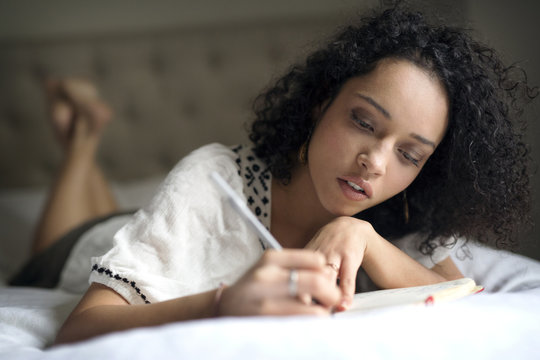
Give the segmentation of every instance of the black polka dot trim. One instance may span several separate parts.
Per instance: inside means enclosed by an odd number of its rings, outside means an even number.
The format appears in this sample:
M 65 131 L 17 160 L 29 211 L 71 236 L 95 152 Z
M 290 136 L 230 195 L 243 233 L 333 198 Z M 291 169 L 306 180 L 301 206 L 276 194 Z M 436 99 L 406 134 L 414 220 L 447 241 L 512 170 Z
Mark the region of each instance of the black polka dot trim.
M 140 289 L 136 286 L 136 282 L 128 280 L 128 279 L 117 274 L 115 274 L 110 270 L 106 268 L 102 267 L 100 267 L 96 264 L 95 263 L 92 267 L 92 271 L 95 271 L 100 274 L 108 276 L 113 279 L 124 282 L 125 283 L 130 285 L 136 292 L 146 304 L 150 304 L 150 301 L 148 301 L 146 295 L 143 294 Z
M 242 179 L 244 183 L 243 193 L 246 197 L 248 206 L 251 210 L 259 219 L 264 224 L 269 223 L 270 205 L 269 194 L 271 183 L 271 173 L 269 167 L 256 157 L 251 147 L 239 145 L 231 149 L 236 153 L 237 157 L 235 161 L 238 169 L 238 174 Z M 259 238 L 262 249 L 266 249 L 265 243 Z

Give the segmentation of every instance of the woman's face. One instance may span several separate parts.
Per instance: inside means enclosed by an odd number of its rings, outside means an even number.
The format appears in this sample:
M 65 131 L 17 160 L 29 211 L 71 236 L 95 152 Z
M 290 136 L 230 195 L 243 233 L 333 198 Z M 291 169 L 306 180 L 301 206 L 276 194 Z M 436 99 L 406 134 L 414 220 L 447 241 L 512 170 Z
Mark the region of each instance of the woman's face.
M 373 71 L 363 76 L 351 79 L 345 83 L 338 95 L 321 116 L 311 138 L 308 151 L 308 171 L 315 191 L 323 207 L 334 216 L 352 215 L 382 202 L 402 191 L 414 180 L 443 137 L 447 126 L 448 104 L 446 93 L 439 81 L 417 66 L 405 60 L 386 59 L 381 61 Z

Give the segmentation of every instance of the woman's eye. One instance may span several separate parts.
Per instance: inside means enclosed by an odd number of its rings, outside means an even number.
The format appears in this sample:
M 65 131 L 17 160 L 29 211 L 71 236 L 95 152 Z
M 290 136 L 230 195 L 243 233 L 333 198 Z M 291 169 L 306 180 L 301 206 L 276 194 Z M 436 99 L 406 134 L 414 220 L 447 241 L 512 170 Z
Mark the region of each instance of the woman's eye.
M 373 132 L 374 130 L 374 129 L 370 124 L 363 120 L 361 116 L 360 116 L 354 112 L 353 111 L 351 116 L 353 120 L 353 121 L 361 127 L 369 131 Z
M 405 159 L 412 163 L 413 165 L 418 167 L 420 160 L 417 159 L 412 156 L 408 153 L 402 150 L 399 150 L 399 151 Z

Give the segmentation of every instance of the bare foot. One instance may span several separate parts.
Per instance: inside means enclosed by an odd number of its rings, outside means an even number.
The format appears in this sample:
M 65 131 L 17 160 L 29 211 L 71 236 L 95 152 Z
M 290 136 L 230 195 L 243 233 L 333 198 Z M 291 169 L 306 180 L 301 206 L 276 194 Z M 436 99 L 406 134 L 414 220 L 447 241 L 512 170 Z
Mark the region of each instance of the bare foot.
M 106 124 L 111 120 L 112 112 L 108 105 L 102 101 L 96 88 L 90 81 L 74 78 L 68 78 L 60 80 L 49 80 L 46 84 L 46 90 L 50 107 L 50 119 L 56 136 L 64 148 L 68 147 L 73 140 L 76 132 L 78 137 L 86 135 L 94 137 L 99 137 Z M 77 123 L 82 121 L 87 122 L 83 125 Z M 78 131 L 74 131 L 77 127 Z M 82 133 L 80 129 L 84 129 Z
M 45 86 L 49 108 L 49 118 L 52 125 L 55 136 L 64 148 L 68 145 L 74 128 L 74 108 L 66 99 L 62 99 L 59 95 L 60 91 L 59 92 L 60 83 L 56 80 L 48 80 L 45 85 Z

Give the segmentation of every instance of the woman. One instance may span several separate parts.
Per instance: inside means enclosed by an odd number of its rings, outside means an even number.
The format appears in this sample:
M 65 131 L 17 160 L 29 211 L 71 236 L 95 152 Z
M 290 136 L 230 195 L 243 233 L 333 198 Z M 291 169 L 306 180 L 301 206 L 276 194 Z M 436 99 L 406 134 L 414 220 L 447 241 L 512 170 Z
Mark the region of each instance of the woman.
M 349 26 L 303 64 L 294 67 L 255 102 L 256 119 L 249 134 L 254 146 L 225 147 L 216 143 L 194 151 L 173 169 L 150 205 L 140 211 L 115 235 L 114 246 L 104 255 L 92 259 L 91 286 L 59 332 L 57 343 L 75 341 L 112 331 L 213 316 L 309 314 L 326 314 L 350 305 L 359 267 L 379 289 L 429 284 L 462 277 L 449 256 L 449 246 L 460 236 L 503 244 L 512 239 L 514 229 L 527 222 L 529 199 L 526 148 L 511 121 L 520 86 L 503 84 L 508 73 L 491 50 L 480 45 L 458 30 L 427 25 L 421 15 L 396 8 L 366 19 L 358 26 Z M 221 199 L 207 176 L 210 171 L 218 171 L 238 193 L 242 193 L 248 204 L 286 250 L 279 252 L 268 250 Z M 75 120 L 75 138 L 79 127 L 94 135 L 100 132 L 103 116 L 95 96 L 76 96 L 66 92 Z M 89 141 L 79 158 L 86 156 L 96 143 Z M 97 174 L 92 161 L 86 161 L 86 172 Z M 70 152 L 82 148 L 72 143 Z

